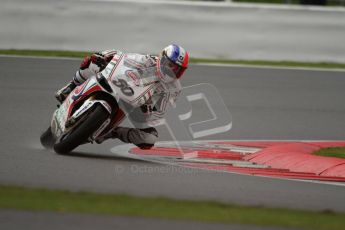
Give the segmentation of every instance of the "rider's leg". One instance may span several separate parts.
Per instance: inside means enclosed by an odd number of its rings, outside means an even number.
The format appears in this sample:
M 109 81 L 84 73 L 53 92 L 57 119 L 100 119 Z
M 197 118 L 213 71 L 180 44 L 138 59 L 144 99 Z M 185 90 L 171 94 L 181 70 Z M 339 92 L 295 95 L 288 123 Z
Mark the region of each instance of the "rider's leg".
M 55 93 L 55 96 L 58 101 L 62 103 L 74 88 L 79 85 L 86 81 L 88 78 L 94 75 L 98 72 L 99 72 L 100 68 L 98 65 L 92 62 L 91 57 L 87 56 L 88 57 L 85 57 L 80 66 L 80 68 L 76 73 L 71 82 L 70 82 L 65 86 L 59 90 Z
M 105 140 L 111 138 L 117 138 L 126 143 L 132 143 L 142 149 L 149 149 L 153 147 L 158 138 L 158 134 L 157 130 L 153 127 L 151 127 L 143 129 L 132 128 L 122 127 L 116 127 L 112 132 L 105 136 L 101 139 L 97 140 L 97 143 L 101 143 Z

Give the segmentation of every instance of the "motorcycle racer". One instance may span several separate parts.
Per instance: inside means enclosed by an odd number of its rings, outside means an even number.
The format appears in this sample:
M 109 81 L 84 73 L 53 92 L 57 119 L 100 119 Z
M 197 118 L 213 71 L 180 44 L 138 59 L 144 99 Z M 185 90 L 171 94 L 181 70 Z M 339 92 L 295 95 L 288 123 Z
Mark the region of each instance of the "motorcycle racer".
M 152 84 L 150 90 L 143 95 L 140 100 L 135 102 L 123 103 L 131 107 L 131 113 L 128 115 L 130 119 L 141 124 L 140 127 L 131 128 L 114 125 L 113 129 L 105 135 L 95 140 L 99 144 L 110 138 L 117 138 L 126 143 L 132 143 L 143 149 L 148 149 L 152 147 L 158 138 L 158 132 L 154 127 L 150 127 L 150 123 L 163 118 L 169 106 L 173 106 L 181 90 L 181 86 L 179 80 L 188 66 L 189 57 L 187 52 L 179 45 L 172 44 L 164 48 L 158 56 L 132 53 L 127 53 L 117 50 L 107 50 L 95 53 L 90 56 L 86 56 L 82 62 L 72 81 L 56 92 L 55 96 L 61 104 L 73 90 L 75 88 L 80 85 L 92 76 L 105 70 L 109 62 L 114 60 L 120 63 L 116 68 L 118 74 L 122 74 L 128 76 L 136 82 L 141 81 L 147 84 Z M 146 70 L 151 70 L 152 74 L 148 74 Z

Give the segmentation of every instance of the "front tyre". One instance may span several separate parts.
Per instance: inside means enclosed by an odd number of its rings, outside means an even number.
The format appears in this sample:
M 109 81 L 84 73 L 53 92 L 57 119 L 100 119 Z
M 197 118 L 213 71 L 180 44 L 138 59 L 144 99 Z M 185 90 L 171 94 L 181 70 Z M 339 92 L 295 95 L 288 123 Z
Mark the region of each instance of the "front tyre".
M 48 127 L 48 128 L 45 132 L 41 134 L 40 139 L 40 141 L 43 147 L 47 149 L 52 149 L 54 145 L 55 141 L 55 140 L 52 133 L 51 128 L 52 127 Z
M 87 142 L 89 138 L 106 120 L 109 116 L 109 112 L 100 104 L 96 104 L 94 110 L 88 114 L 86 119 L 82 122 L 74 129 L 64 138 L 59 142 L 54 145 L 54 152 L 61 154 L 67 154 L 80 145 Z

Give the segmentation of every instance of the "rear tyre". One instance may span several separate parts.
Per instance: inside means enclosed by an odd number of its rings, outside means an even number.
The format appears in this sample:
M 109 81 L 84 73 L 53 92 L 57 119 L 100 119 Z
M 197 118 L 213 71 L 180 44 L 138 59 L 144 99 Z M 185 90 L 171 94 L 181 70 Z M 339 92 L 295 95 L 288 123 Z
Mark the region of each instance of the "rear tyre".
M 40 141 L 43 147 L 47 149 L 52 149 L 54 145 L 55 141 L 55 140 L 52 133 L 51 128 L 52 127 L 48 127 L 48 128 L 45 132 L 41 134 L 40 139 Z
M 109 112 L 100 104 L 96 104 L 94 110 L 90 112 L 86 119 L 73 130 L 69 133 L 67 137 L 63 138 L 60 142 L 54 145 L 54 152 L 61 154 L 67 154 L 80 145 L 87 142 L 89 137 L 104 123 L 109 116 Z

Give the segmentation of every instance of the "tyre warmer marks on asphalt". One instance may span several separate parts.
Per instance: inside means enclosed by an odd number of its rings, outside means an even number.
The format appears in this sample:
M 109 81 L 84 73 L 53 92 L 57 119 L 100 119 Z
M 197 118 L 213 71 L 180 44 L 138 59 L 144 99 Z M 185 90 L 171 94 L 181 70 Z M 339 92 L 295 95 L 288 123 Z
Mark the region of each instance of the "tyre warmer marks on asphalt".
M 173 163 L 177 165 L 194 168 L 231 172 L 254 175 L 295 179 L 345 182 L 345 159 L 330 157 L 317 156 L 312 153 L 322 148 L 329 147 L 345 147 L 345 141 L 197 141 L 193 142 L 182 142 L 178 148 L 172 143 L 164 142 L 149 150 L 142 150 L 138 148 L 129 148 L 128 155 L 134 155 L 143 159 L 152 159 L 153 156 L 156 161 Z M 181 152 L 181 148 L 183 152 L 189 152 L 193 151 L 195 154 L 191 157 L 185 158 Z

